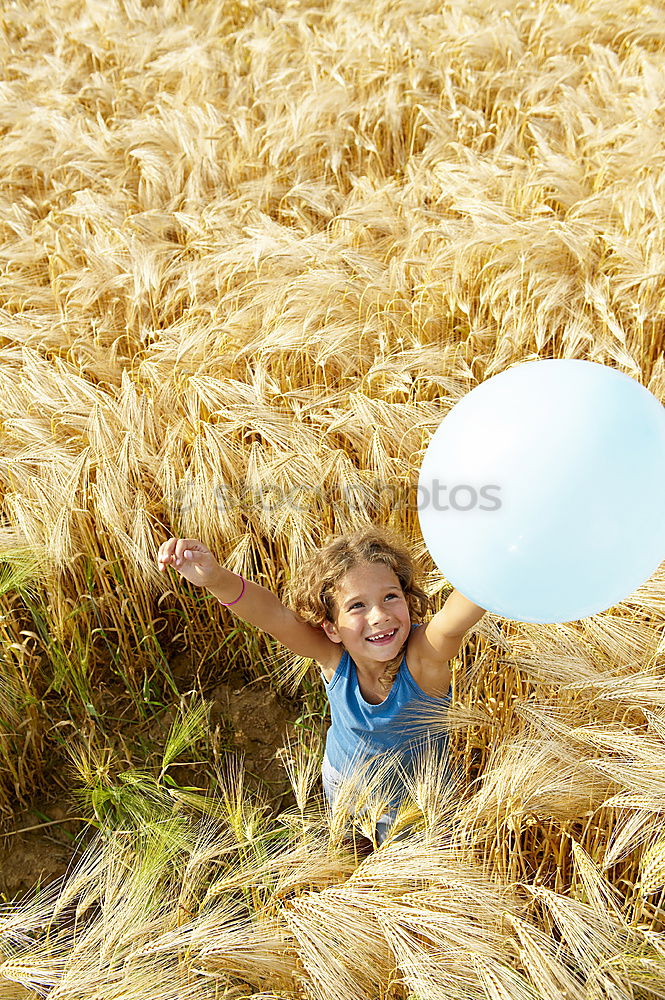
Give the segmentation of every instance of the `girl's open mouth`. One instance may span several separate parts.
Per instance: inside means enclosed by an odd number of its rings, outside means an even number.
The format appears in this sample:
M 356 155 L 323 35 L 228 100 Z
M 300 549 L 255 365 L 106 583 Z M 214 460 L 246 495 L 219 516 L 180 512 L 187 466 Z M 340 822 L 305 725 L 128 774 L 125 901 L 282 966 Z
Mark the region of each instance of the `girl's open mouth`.
M 389 643 L 396 635 L 398 630 L 397 631 L 397 627 L 389 632 L 384 633 L 380 633 L 377 637 L 367 637 L 369 638 L 366 640 L 378 645 L 385 644 Z

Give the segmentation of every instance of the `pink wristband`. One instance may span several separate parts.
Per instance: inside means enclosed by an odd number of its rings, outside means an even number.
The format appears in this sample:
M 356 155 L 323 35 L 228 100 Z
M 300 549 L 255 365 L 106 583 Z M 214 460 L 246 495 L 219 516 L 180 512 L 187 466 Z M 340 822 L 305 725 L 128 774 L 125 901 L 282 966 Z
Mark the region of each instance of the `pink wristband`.
M 219 601 L 220 604 L 227 607 L 231 606 L 237 603 L 242 597 L 245 591 L 246 583 L 243 577 L 239 573 L 238 575 L 242 581 L 242 589 L 238 597 L 234 601 L 226 603 Z

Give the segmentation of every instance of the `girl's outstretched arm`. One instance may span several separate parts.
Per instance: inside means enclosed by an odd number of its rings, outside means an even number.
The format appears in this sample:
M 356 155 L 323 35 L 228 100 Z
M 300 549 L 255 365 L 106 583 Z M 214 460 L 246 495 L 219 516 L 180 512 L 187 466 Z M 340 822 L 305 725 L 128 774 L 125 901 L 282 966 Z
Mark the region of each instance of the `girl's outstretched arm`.
M 459 651 L 465 634 L 485 613 L 485 609 L 476 605 L 458 591 L 454 589 L 442 607 L 424 627 L 416 629 L 412 640 L 413 650 L 412 656 L 419 683 L 429 694 L 444 695 L 450 686 L 451 674 L 449 662 Z
M 193 584 L 204 587 L 223 604 L 232 604 L 231 611 L 239 617 L 266 632 L 292 651 L 301 656 L 313 658 L 325 666 L 339 659 L 339 648 L 319 629 L 303 621 L 281 602 L 277 596 L 267 589 L 249 580 L 243 581 L 240 576 L 224 568 L 206 546 L 197 539 L 180 539 L 171 537 L 161 545 L 158 554 L 158 568 L 164 572 L 169 565 Z
M 461 640 L 466 632 L 479 621 L 482 616 L 486 613 L 484 609 L 476 605 L 458 591 L 454 589 L 448 597 L 440 611 L 434 616 L 427 627 L 431 632 L 432 637 L 439 634 L 448 638 Z

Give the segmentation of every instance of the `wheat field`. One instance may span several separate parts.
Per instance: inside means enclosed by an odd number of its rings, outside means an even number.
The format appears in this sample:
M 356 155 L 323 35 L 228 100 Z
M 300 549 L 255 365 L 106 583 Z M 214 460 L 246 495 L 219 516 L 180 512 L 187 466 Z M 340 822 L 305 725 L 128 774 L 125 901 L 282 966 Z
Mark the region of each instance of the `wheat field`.
M 266 0 L 7 0 L 1 5 L 0 166 L 0 820 L 4 829 L 55 782 L 71 787 L 98 833 L 82 845 L 66 877 L 0 907 L 0 998 L 338 1000 L 636 1000 L 665 996 L 664 570 L 608 612 L 566 625 L 532 625 L 484 616 L 456 661 L 449 726 L 455 783 L 444 788 L 426 762 L 410 796 L 417 831 L 360 859 L 344 845 L 342 817 L 325 813 L 317 774 L 323 722 L 311 664 L 289 657 L 204 596 L 159 575 L 157 547 L 170 534 L 202 538 L 228 567 L 283 593 L 300 560 L 329 535 L 371 520 L 400 530 L 418 558 L 435 609 L 447 589 L 424 546 L 411 496 L 429 439 L 449 409 L 476 385 L 514 363 L 539 358 L 581 358 L 618 368 L 665 401 L 665 6 L 636 0 L 447 0 Z M 232 753 L 215 757 L 211 787 L 192 791 L 174 779 L 173 760 L 208 745 L 205 692 L 187 708 L 174 686 L 169 653 L 186 648 L 199 678 L 238 666 L 259 685 L 297 693 L 315 722 L 276 751 L 293 786 L 293 804 L 279 811 L 248 789 Z M 137 727 L 160 705 L 181 712 L 153 768 L 136 759 L 112 770 L 111 719 L 102 692 L 113 682 Z M 368 789 L 369 816 L 382 806 Z

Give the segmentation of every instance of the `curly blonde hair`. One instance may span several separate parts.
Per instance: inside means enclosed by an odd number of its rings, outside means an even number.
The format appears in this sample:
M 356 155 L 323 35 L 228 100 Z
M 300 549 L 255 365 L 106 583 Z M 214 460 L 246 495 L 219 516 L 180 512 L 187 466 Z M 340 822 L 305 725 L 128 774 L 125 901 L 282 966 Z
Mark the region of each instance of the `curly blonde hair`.
M 405 597 L 411 618 L 422 619 L 429 608 L 429 598 L 418 582 L 418 573 L 414 560 L 400 537 L 388 529 L 370 525 L 335 537 L 329 536 L 322 547 L 313 553 L 298 570 L 287 587 L 287 596 L 292 609 L 303 620 L 320 628 L 324 620 L 334 622 L 336 614 L 336 597 L 338 584 L 347 573 L 360 563 L 383 563 L 393 571 L 398 579 Z M 395 658 L 388 663 L 379 681 L 383 687 L 390 687 L 397 673 L 406 641 Z

